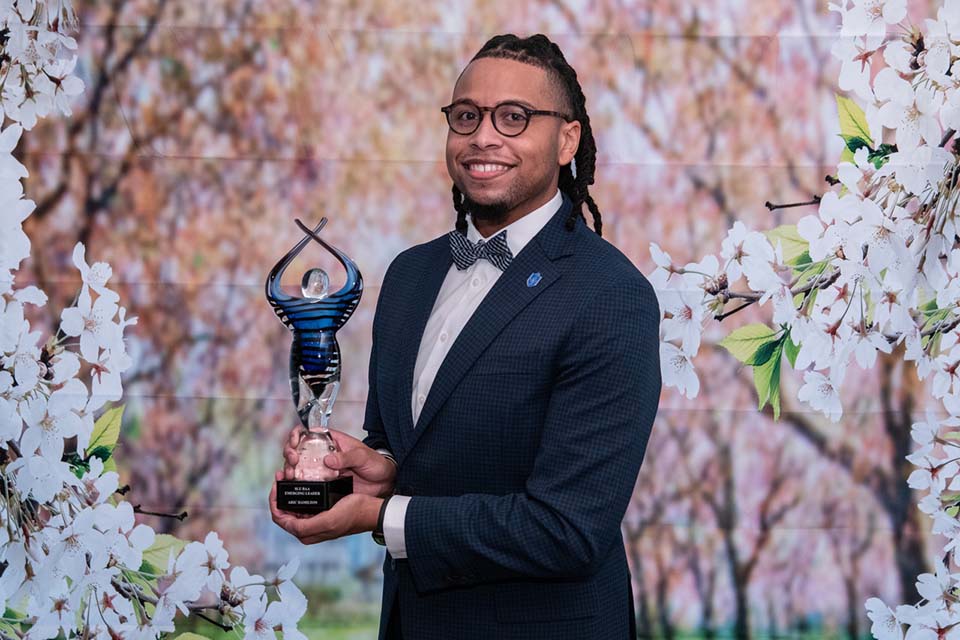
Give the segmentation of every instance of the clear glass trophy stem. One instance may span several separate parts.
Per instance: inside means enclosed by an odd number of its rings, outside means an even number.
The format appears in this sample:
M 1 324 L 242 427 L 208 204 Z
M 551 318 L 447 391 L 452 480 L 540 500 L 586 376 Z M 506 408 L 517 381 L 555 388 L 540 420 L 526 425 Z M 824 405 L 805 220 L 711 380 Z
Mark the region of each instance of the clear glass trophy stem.
M 301 461 L 295 470 L 295 478 L 299 480 L 318 481 L 328 481 L 341 477 L 341 472 L 336 469 L 330 469 L 323 461 L 323 457 L 340 449 L 330 433 L 329 421 L 340 384 L 338 375 L 324 385 L 319 396 L 314 396 L 302 376 L 298 376 L 301 393 L 301 399 L 306 400 L 297 411 L 306 430 L 301 438 L 297 448 Z
M 298 414 L 304 427 L 310 432 L 320 432 L 329 433 L 329 422 L 340 385 L 339 376 L 337 376 L 324 385 L 322 392 L 319 396 L 314 396 L 312 391 L 302 377 L 299 377 L 300 389 L 300 397 L 307 400 L 298 409 Z

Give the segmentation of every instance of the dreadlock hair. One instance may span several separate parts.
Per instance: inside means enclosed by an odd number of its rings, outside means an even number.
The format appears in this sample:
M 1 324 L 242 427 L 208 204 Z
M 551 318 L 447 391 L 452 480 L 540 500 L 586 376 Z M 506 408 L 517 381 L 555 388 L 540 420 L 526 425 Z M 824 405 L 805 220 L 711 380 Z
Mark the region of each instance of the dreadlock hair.
M 559 47 L 541 33 L 525 38 L 520 38 L 513 34 L 497 35 L 487 41 L 470 62 L 482 58 L 497 58 L 510 59 L 545 69 L 562 96 L 568 113 L 572 110 L 572 118 L 581 124 L 580 142 L 573 161 L 576 168 L 575 178 L 570 163 L 561 167 L 557 186 L 572 200 L 572 209 L 564 224 L 567 231 L 572 231 L 577 217 L 584 219 L 581 205 L 585 202 L 592 214 L 595 232 L 601 236 L 602 223 L 600 210 L 589 193 L 588 186 L 594 184 L 596 147 L 585 105 L 585 99 L 575 71 L 566 61 Z M 457 216 L 456 229 L 465 234 L 467 229 L 466 218 L 467 211 L 461 191 L 454 185 L 452 189 L 453 201 Z

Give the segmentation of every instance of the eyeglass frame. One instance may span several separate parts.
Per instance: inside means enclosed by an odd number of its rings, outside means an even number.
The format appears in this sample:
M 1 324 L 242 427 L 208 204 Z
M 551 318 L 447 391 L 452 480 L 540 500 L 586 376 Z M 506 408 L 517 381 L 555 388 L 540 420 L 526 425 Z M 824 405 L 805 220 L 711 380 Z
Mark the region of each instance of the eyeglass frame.
M 526 131 L 533 115 L 548 115 L 562 118 L 567 123 L 577 120 L 569 117 L 565 113 L 549 110 L 542 110 L 532 109 L 514 100 L 508 100 L 500 102 L 493 106 L 481 106 L 469 99 L 461 99 L 439 109 L 445 114 L 448 126 L 453 133 L 460 135 L 471 135 L 477 131 L 482 123 L 485 111 L 493 114 L 500 106 L 509 105 L 519 107 L 526 115 L 527 119 L 522 130 L 514 134 L 508 134 L 501 131 L 496 123 L 496 118 L 491 114 L 491 120 L 496 131 L 506 137 L 517 137 Z M 463 133 L 455 130 L 450 121 L 450 112 L 455 105 L 466 104 L 476 107 L 480 114 L 475 128 L 469 132 Z

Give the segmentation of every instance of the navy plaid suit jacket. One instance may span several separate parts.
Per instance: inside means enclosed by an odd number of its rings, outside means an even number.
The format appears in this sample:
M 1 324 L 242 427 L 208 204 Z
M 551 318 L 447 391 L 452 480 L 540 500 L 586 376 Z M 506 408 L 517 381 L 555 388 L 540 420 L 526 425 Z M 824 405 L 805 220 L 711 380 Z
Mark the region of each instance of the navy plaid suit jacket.
M 658 406 L 661 387 L 657 299 L 651 284 L 621 252 L 578 219 L 573 232 L 563 227 L 572 203 L 564 193 L 562 206 L 505 270 L 457 337 L 439 370 L 414 429 L 411 405 L 414 366 L 422 333 L 452 260 L 446 235 L 398 254 L 386 272 L 375 311 L 364 444 L 391 449 L 398 463 L 395 493 L 412 496 L 404 521 L 407 559 L 385 558 L 380 640 L 393 607 L 398 605 L 405 640 L 571 639 L 622 640 L 635 637 L 632 590 L 620 526 L 632 494 Z M 534 287 L 526 284 L 534 271 L 542 276 Z

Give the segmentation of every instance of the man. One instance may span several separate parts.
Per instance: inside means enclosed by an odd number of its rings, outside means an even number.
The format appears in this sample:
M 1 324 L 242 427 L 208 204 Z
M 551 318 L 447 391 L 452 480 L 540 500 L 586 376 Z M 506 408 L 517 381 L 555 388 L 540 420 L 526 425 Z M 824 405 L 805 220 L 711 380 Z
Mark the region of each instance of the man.
M 363 441 L 332 431 L 343 451 L 326 457 L 327 464 L 354 475 L 355 491 L 324 513 L 305 519 L 278 511 L 271 493 L 273 519 L 306 544 L 374 529 L 387 546 L 379 639 L 587 638 L 594 640 L 635 638 L 633 599 L 620 525 L 631 496 L 657 408 L 661 388 L 657 297 L 647 280 L 621 252 L 600 237 L 600 212 L 587 190 L 593 182 L 595 146 L 579 82 L 557 46 L 540 34 L 526 39 L 499 35 L 485 44 L 456 81 L 451 104 L 444 108 L 449 128 L 445 154 L 458 216 L 455 231 L 400 253 L 384 276 L 375 314 Z M 292 474 L 299 429 L 293 430 L 285 448 L 286 466 L 277 479 Z M 580 210 L 585 202 L 593 215 L 594 231 L 587 228 Z

